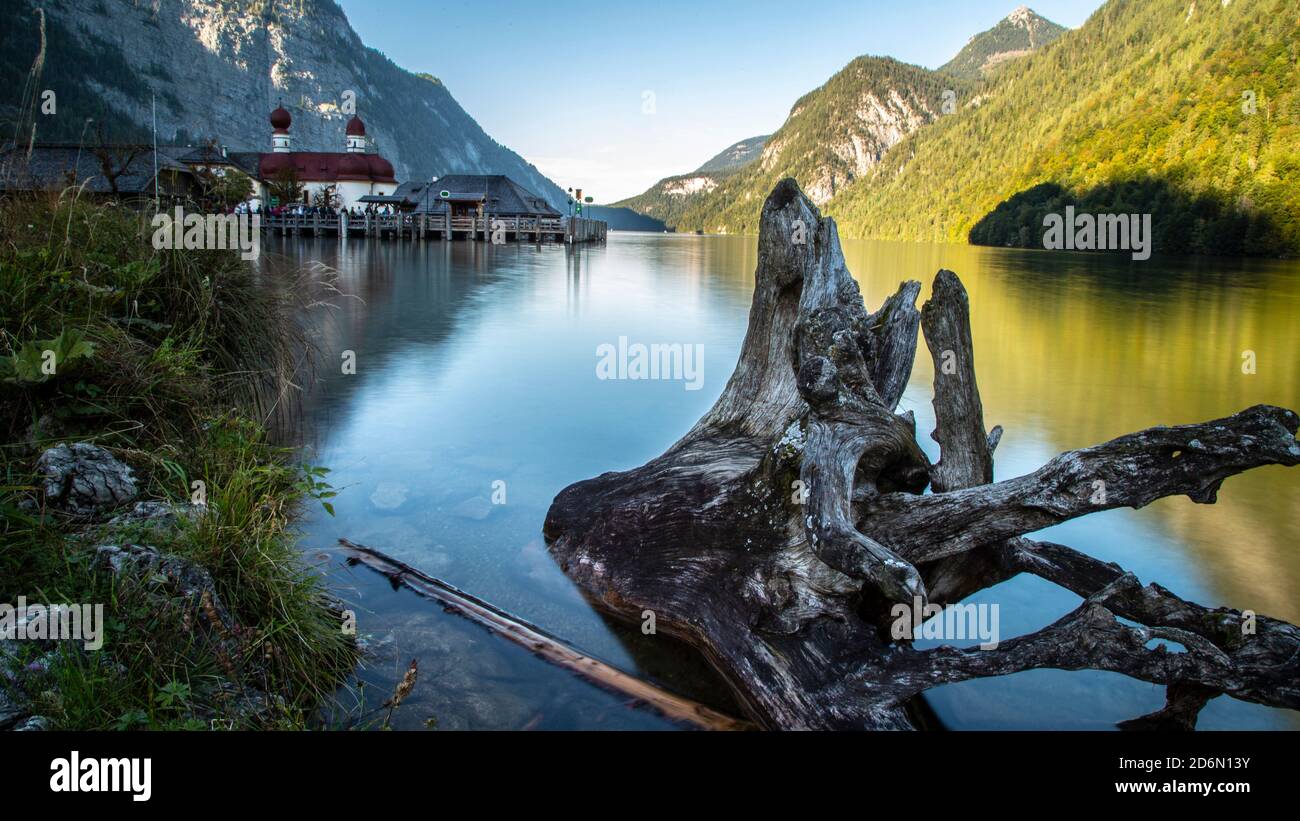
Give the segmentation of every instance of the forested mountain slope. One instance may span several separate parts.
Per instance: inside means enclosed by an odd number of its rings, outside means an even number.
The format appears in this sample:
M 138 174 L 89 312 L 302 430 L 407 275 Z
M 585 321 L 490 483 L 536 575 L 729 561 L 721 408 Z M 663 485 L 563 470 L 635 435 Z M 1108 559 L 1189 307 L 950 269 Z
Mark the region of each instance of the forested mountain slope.
M 1011 64 L 981 91 L 980 105 L 966 105 L 898 145 L 872 173 L 836 197 L 828 207 L 846 233 L 857 236 L 922 240 L 960 240 L 1041 247 L 1042 215 L 1075 202 L 1095 212 L 1152 213 L 1158 252 L 1293 254 L 1300 252 L 1300 21 L 1293 0 L 1265 0 L 1189 3 L 1184 0 L 1110 0 L 1083 25 L 1041 51 Z

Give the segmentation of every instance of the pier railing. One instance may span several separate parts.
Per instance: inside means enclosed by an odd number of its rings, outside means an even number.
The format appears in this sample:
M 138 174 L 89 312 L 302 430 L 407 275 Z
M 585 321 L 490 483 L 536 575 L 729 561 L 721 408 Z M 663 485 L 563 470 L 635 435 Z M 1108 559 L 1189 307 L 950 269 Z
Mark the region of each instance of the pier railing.
M 375 236 L 391 235 L 401 237 L 422 238 L 432 235 L 449 238 L 455 233 L 487 239 L 494 230 L 502 230 L 518 239 L 528 237 L 582 242 L 603 240 L 605 236 L 605 223 L 596 220 L 522 216 L 502 217 L 489 215 L 485 217 L 418 214 L 366 214 L 361 216 L 330 214 L 263 214 L 262 225 L 265 230 L 282 233 L 338 234 L 342 233 Z

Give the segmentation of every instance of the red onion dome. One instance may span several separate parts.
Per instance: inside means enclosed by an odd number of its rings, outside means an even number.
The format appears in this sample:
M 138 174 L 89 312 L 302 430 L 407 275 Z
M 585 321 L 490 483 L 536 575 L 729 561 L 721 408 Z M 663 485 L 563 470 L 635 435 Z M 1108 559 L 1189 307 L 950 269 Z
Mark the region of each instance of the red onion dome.
M 291 124 L 291 114 L 281 106 L 273 111 L 270 116 L 270 122 L 274 129 L 278 131 L 287 131 Z

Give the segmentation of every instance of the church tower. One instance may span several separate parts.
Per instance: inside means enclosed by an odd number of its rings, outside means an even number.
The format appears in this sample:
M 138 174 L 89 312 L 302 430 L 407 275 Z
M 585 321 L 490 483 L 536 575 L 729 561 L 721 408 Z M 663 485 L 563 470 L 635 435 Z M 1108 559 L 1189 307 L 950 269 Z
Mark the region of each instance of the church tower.
M 352 153 L 365 153 L 366 149 L 366 132 L 364 123 L 355 114 L 346 125 L 346 151 Z
M 291 124 L 291 114 L 280 105 L 270 114 L 270 122 L 273 127 L 272 142 L 274 153 L 291 153 L 291 138 L 289 134 L 289 128 Z

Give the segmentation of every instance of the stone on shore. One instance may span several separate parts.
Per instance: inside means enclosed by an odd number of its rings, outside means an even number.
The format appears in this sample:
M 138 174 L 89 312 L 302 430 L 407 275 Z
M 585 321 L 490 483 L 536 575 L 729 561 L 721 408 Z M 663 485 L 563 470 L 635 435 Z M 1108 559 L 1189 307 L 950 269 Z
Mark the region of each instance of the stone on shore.
M 20 704 L 7 693 L 4 687 L 0 685 L 0 731 L 7 730 L 24 720 L 30 715 L 29 711 Z
M 195 523 L 206 512 L 206 506 L 187 503 L 176 505 L 162 501 L 148 500 L 137 502 L 129 511 L 119 514 L 109 521 L 110 525 L 142 524 L 153 527 L 170 528 L 176 527 L 182 519 Z
M 77 515 L 88 516 L 98 515 L 126 504 L 135 499 L 138 489 L 131 469 L 104 448 L 87 443 L 59 444 L 43 452 L 36 465 L 44 480 L 44 489 L 47 504 Z

